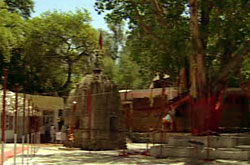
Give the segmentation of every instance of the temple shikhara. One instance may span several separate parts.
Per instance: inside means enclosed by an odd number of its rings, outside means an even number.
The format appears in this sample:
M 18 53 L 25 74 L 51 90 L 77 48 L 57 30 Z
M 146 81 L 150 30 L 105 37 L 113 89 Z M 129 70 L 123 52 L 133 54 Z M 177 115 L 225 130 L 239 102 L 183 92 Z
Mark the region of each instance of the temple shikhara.
M 67 108 L 65 111 L 65 123 L 69 128 L 69 137 L 65 144 L 66 146 L 70 146 L 77 147 L 82 149 L 91 150 L 122 149 L 126 147 L 125 136 L 125 130 L 124 113 L 121 108 L 119 92 L 114 84 L 107 76 L 102 73 L 99 58 L 97 54 L 96 58 L 95 67 L 92 73 L 85 76 L 82 81 L 71 94 L 67 102 Z

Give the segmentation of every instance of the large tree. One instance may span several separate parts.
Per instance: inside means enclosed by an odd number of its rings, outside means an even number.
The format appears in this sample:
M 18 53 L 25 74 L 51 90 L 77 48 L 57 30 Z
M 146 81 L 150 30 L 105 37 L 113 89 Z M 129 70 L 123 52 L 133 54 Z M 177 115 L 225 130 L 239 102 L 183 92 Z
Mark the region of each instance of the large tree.
M 24 39 L 23 35 L 24 31 L 24 22 L 20 15 L 16 13 L 10 13 L 7 8 L 7 6 L 4 2 L 0 1 L 0 75 L 2 75 L 2 69 L 8 68 L 9 64 L 10 66 L 10 61 L 13 55 L 13 51 L 18 48 L 19 45 Z
M 26 39 L 22 47 L 23 61 L 26 80 L 23 85 L 30 92 L 37 92 L 50 94 L 56 91 L 67 92 L 79 79 L 84 73 L 88 72 L 92 65 L 90 56 L 93 55 L 97 45 L 97 32 L 90 24 L 91 19 L 88 12 L 86 11 L 77 10 L 76 12 L 60 12 L 56 11 L 52 12 L 45 12 L 40 16 L 26 21 L 26 26 L 27 28 L 25 33 Z
M 164 0 L 138 0 L 134 1 L 130 0 L 126 1 L 117 0 L 113 1 L 105 0 L 96 0 L 96 6 L 99 12 L 110 10 L 106 17 L 110 20 L 117 22 L 126 19 L 129 23 L 131 30 L 132 38 L 137 37 L 134 43 L 132 43 L 132 47 L 137 44 L 138 51 L 133 53 L 145 56 L 141 57 L 135 57 L 140 59 L 155 58 L 154 66 L 159 66 L 158 70 L 163 72 L 180 71 L 183 66 L 190 71 L 190 92 L 193 97 L 202 97 L 207 95 L 209 89 L 218 89 L 220 83 L 225 83 L 225 81 L 235 69 L 241 66 L 243 56 L 249 55 L 249 24 L 250 20 L 249 11 L 250 2 L 246 0 L 233 0 L 227 1 L 213 0 L 184 0 L 180 1 Z M 143 48 L 139 49 L 140 45 Z M 186 67 L 189 63 L 189 68 Z

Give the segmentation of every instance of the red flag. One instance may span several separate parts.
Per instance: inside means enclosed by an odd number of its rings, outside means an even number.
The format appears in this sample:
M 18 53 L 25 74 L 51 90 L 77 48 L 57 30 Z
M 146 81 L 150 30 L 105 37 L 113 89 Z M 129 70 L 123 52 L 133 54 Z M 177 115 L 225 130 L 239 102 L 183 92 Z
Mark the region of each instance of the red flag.
M 99 41 L 100 50 L 102 50 L 103 45 L 102 32 L 100 32 Z
M 221 110 L 222 105 L 223 101 L 223 98 L 225 90 L 225 85 L 223 84 L 222 88 L 221 88 L 219 96 L 217 101 L 215 105 L 215 110 L 218 111 L 216 110 Z

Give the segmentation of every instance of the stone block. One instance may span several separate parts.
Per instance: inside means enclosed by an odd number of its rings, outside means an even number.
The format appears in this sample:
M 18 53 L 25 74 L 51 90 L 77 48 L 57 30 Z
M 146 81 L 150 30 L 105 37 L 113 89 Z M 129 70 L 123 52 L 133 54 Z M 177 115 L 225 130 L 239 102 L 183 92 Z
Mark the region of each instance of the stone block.
M 231 148 L 236 146 L 237 144 L 237 140 L 235 137 L 221 136 L 170 136 L 168 140 L 168 144 L 170 145 L 177 146 L 192 146 L 192 143 L 196 143 L 205 146 L 203 147 L 220 148 Z
M 151 147 L 149 151 L 150 151 L 150 155 L 154 156 L 155 157 L 160 157 L 162 158 L 167 157 L 171 157 L 186 158 L 191 157 L 192 153 L 191 154 L 193 147 L 180 147 L 165 145 L 161 145 L 163 146 L 155 146 Z
M 249 151 L 246 151 L 234 148 L 220 148 L 215 151 L 216 153 L 216 158 L 219 159 L 237 160 L 239 160 L 244 161 L 249 160 Z
M 231 148 L 236 146 L 237 144 L 237 139 L 235 137 L 223 136 L 210 136 L 203 142 L 205 142 L 205 146 L 207 146 L 215 148 Z
M 150 139 L 152 139 L 152 142 L 155 143 L 163 144 L 167 144 L 168 142 L 169 135 L 165 133 L 164 132 L 161 136 L 161 133 L 152 133 L 154 134 L 150 134 Z
M 198 147 L 200 146 L 187 147 L 163 145 L 161 146 L 154 146 L 150 148 L 150 154 L 155 157 L 159 157 L 163 158 L 170 157 L 182 158 L 199 159 L 217 159 L 236 160 L 244 161 L 249 160 L 250 156 L 250 155 L 248 150 L 243 150 L 235 148 L 222 148 L 214 149 L 216 148 Z
M 249 159 L 250 157 L 250 145 L 240 145 L 235 147 L 237 148 L 244 151 L 248 151 L 249 153 Z
M 250 145 L 250 137 L 235 137 L 237 140 L 237 145 Z
M 185 147 L 190 146 L 189 141 L 189 137 L 181 136 L 170 136 L 168 140 L 168 144 L 171 146 L 187 146 Z

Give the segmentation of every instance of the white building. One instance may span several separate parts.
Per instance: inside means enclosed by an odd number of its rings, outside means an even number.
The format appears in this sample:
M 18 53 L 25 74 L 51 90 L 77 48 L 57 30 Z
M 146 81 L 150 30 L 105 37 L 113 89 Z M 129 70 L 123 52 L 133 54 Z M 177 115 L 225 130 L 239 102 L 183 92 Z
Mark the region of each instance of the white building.
M 60 109 L 64 110 L 64 106 L 63 99 L 59 97 L 44 96 L 36 95 L 27 95 L 29 94 L 25 95 L 26 100 L 25 105 L 25 133 L 26 135 L 29 129 L 30 128 L 35 127 L 34 124 L 34 120 L 40 127 L 44 126 L 44 133 L 46 133 L 45 138 L 49 139 L 49 129 L 52 124 L 58 129 L 57 119 L 58 117 L 58 113 Z M 15 113 L 16 99 L 15 93 L 7 90 L 6 95 L 6 108 L 5 106 L 6 114 L 6 125 L 5 138 L 7 142 L 12 142 L 14 138 Z M 18 119 L 17 117 L 18 122 L 17 123 L 18 127 L 17 132 L 19 141 L 20 141 L 23 133 L 23 122 L 24 98 L 24 94 L 20 93 L 18 93 Z M 0 119 L 0 130 L 2 130 L 2 125 L 3 97 L 3 93 L 1 90 L 0 103 L 0 110 L 1 114 Z M 32 109 L 33 111 L 33 118 L 31 117 L 32 113 Z M 30 112 L 30 116 L 28 118 L 28 112 Z M 33 124 L 31 124 L 32 119 L 33 120 Z M 0 137 L 1 139 L 2 134 L 1 132 Z M 28 107 L 29 104 L 29 109 Z M 41 130 L 40 128 L 38 129 Z

